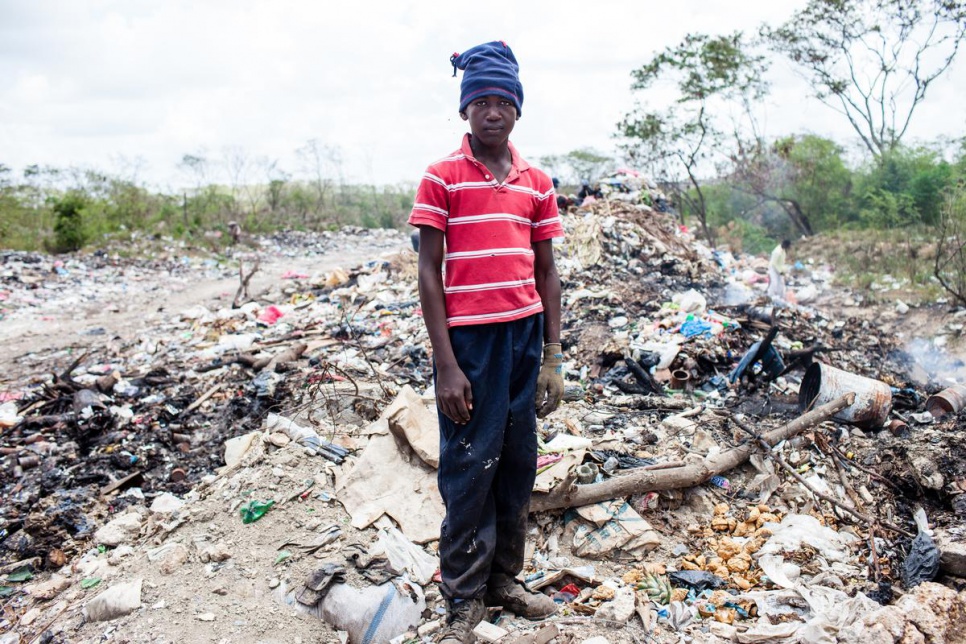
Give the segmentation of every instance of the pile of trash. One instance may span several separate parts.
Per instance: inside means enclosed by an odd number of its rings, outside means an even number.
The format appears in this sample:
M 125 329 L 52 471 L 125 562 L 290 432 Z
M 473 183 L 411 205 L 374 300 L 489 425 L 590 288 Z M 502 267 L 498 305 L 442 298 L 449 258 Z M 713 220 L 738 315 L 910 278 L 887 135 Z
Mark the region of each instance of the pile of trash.
M 766 641 L 954 641 L 966 624 L 966 595 L 959 591 L 966 569 L 963 522 L 966 510 L 966 440 L 959 435 L 966 390 L 930 379 L 897 342 L 868 323 L 806 306 L 766 299 L 762 260 L 709 249 L 666 213 L 617 189 L 564 217 L 568 238 L 557 249 L 564 296 L 565 403 L 542 422 L 524 582 L 559 602 L 558 615 L 538 625 L 494 610 L 476 632 L 481 641 L 517 642 Z M 428 340 L 418 304 L 415 254 L 402 249 L 407 238 L 395 232 L 394 252 L 351 268 L 288 275 L 236 307 L 191 306 L 140 332 L 136 341 L 48 356 L 44 369 L 4 382 L 0 394 L 0 556 L 4 630 L 29 640 L 46 632 L 49 641 L 91 641 L 105 631 L 135 641 L 206 637 L 213 641 L 306 640 L 338 632 L 348 641 L 429 642 L 445 616 L 435 551 L 443 510 L 436 482 L 439 449 Z M 817 269 L 800 289 L 827 290 L 831 282 Z

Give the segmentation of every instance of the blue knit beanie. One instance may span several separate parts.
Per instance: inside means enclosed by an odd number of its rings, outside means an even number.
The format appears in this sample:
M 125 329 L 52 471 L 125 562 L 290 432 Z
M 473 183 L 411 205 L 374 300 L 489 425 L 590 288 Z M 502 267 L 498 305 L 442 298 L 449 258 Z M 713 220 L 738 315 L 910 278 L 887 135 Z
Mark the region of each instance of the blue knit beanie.
M 457 69 L 464 70 L 461 86 L 461 94 L 459 111 L 463 112 L 471 101 L 483 96 L 496 95 L 507 98 L 515 105 L 518 115 L 522 112 L 523 90 L 518 76 L 519 67 L 511 48 L 502 41 L 495 41 L 479 45 L 461 54 L 453 54 L 450 59 L 455 77 Z

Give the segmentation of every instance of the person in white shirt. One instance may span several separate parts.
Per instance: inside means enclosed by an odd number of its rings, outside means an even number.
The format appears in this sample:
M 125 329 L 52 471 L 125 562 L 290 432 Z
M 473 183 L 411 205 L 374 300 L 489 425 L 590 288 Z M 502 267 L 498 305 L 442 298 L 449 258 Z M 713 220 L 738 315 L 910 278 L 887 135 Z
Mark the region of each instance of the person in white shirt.
M 785 288 L 784 275 L 786 268 L 785 264 L 786 260 L 786 254 L 791 245 L 790 240 L 784 239 L 771 253 L 769 268 L 769 285 L 767 290 L 767 294 L 774 299 L 785 300 Z

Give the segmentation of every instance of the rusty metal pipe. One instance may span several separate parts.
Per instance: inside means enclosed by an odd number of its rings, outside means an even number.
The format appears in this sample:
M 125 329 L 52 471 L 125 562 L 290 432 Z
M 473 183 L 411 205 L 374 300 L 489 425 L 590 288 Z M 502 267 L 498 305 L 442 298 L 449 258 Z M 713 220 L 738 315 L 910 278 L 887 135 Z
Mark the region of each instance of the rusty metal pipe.
M 832 418 L 837 421 L 850 424 L 867 429 L 879 429 L 885 424 L 892 407 L 892 392 L 888 385 L 880 381 L 853 374 L 816 361 L 807 369 L 799 391 L 799 405 L 804 410 L 827 403 L 849 392 L 854 392 L 856 396 L 853 404 L 836 413 Z
M 948 388 L 936 394 L 929 397 L 926 402 L 925 408 L 933 417 L 938 418 L 949 413 L 957 413 L 966 406 L 966 385 L 959 384 Z
M 669 388 L 673 390 L 682 390 L 686 388 L 690 380 L 690 374 L 687 370 L 681 369 L 677 369 L 672 372 L 670 377 Z

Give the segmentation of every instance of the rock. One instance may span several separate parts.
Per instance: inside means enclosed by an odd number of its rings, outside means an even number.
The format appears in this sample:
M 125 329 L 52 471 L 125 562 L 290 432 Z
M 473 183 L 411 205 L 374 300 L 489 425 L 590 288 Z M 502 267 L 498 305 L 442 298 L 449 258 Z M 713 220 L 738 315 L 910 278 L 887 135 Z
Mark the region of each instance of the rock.
M 909 311 L 909 306 L 901 300 L 897 300 L 895 310 L 900 315 L 906 315 Z
M 108 557 L 108 563 L 114 566 L 116 566 L 120 564 L 123 558 L 127 557 L 134 554 L 135 550 L 132 546 L 126 545 L 121 545 L 114 549 Z
M 582 641 L 581 644 L 610 644 L 609 640 L 605 637 L 601 636 L 594 636 L 596 637 L 589 638 Z
M 231 558 L 232 554 L 224 542 L 219 542 L 218 544 L 206 546 L 200 554 L 201 561 L 204 563 L 213 562 L 221 562 Z
M 951 541 L 946 533 L 937 530 L 936 535 L 936 544 L 939 548 L 941 552 L 940 566 L 942 571 L 948 574 L 960 577 L 966 578 L 966 543 Z
M 499 641 L 508 635 L 508 632 L 502 628 L 484 620 L 474 628 L 473 633 L 480 640 L 490 643 L 494 643 Z
M 954 590 L 932 582 L 924 582 L 902 597 L 893 605 L 884 607 L 870 613 L 838 634 L 839 640 L 853 644 L 903 644 L 917 642 L 951 643 L 961 641 L 961 634 L 966 632 L 966 591 L 957 594 Z
M 708 624 L 710 633 L 716 637 L 726 641 L 736 641 L 738 636 L 738 630 L 735 626 L 712 620 Z
M 41 609 L 34 607 L 27 611 L 20 619 L 20 624 L 23 626 L 28 626 L 34 622 L 41 614 Z
M 128 513 L 114 519 L 97 531 L 94 536 L 95 544 L 113 547 L 132 542 L 139 536 L 141 528 L 141 517 L 135 513 Z
M 209 612 L 205 613 L 199 614 L 195 616 L 199 621 L 210 622 L 214 621 L 215 617 L 214 613 Z
M 86 604 L 83 611 L 89 621 L 108 621 L 128 614 L 141 607 L 142 578 L 129 582 L 116 585 L 103 592 Z
M 911 464 L 917 479 L 922 486 L 934 490 L 941 490 L 945 484 L 945 479 L 937 463 L 933 459 L 923 456 L 921 456 L 913 459 Z
M 165 554 L 161 561 L 159 568 L 161 573 L 167 575 L 171 574 L 178 570 L 188 559 L 188 549 L 182 544 L 174 544 Z
M 157 496 L 152 503 L 150 507 L 151 514 L 170 515 L 181 510 L 184 506 L 185 502 L 177 497 L 169 493 L 164 493 Z
M 417 629 L 417 635 L 421 638 L 430 636 L 439 631 L 442 625 L 442 620 L 433 620 L 420 625 Z
M 280 580 L 277 578 L 272 578 L 269 582 L 269 589 L 273 589 L 277 588 L 280 584 Z
M 12 631 L 0 635 L 0 644 L 20 644 L 21 640 L 20 635 L 17 633 Z
M 613 600 L 604 603 L 599 607 L 594 616 L 595 619 L 603 619 L 623 623 L 627 623 L 635 613 L 635 595 L 634 591 L 631 587 L 625 586 L 617 590 Z
M 71 585 L 71 581 L 68 578 L 54 573 L 48 581 L 29 585 L 25 587 L 25 592 L 36 599 L 43 600 L 48 600 L 52 599 L 58 595 Z

